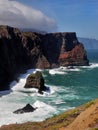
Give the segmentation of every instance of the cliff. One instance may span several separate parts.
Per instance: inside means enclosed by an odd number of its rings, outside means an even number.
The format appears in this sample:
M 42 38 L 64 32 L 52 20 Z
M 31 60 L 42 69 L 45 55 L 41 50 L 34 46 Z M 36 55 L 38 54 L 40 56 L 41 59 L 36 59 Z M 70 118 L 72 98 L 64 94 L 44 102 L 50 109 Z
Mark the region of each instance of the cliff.
M 6 125 L 1 127 L 0 130 L 98 130 L 98 99 L 91 101 L 81 106 L 71 110 L 65 112 L 61 114 L 45 120 L 46 121 L 38 122 L 29 122 L 22 124 L 18 124 Z
M 3 90 L 8 88 L 8 82 L 15 78 L 16 74 L 17 74 L 24 70 L 24 68 L 30 67 L 35 68 L 50 68 L 62 66 L 75 65 L 89 65 L 87 57 L 86 52 L 82 44 L 78 42 L 78 40 L 76 37 L 76 33 L 58 33 L 42 34 L 30 32 L 21 32 L 19 29 L 10 27 L 8 26 L 0 26 L 0 90 Z

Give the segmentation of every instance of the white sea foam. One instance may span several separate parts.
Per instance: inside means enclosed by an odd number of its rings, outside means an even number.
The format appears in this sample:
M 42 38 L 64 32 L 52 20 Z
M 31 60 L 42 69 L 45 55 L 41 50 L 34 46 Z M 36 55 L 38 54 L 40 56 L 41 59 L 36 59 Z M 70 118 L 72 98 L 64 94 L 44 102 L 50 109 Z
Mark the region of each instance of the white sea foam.
M 80 68 L 77 66 L 78 67 L 74 66 L 70 67 L 72 66 L 66 67 L 62 67 L 61 65 L 60 69 L 62 69 L 64 71 L 80 71 Z
M 39 95 L 40 96 L 41 96 L 37 91 L 39 90 L 32 88 L 34 89 L 25 89 L 24 86 L 26 81 L 26 77 L 31 73 L 33 72 L 33 73 L 37 71 L 33 69 L 29 69 L 28 71 L 27 69 L 27 73 L 23 74 L 20 75 L 18 79 L 19 79 L 19 82 L 13 81 L 10 85 L 11 90 L 8 91 L 4 91 L 0 92 L 0 95 L 4 94 L 3 95 L 5 96 L 0 97 L 0 126 L 15 123 L 21 123 L 29 121 L 41 121 L 53 115 L 56 111 L 56 109 L 50 105 L 47 104 L 43 102 L 37 100 L 34 104 L 32 103 L 36 100 L 33 100 L 32 96 L 34 96 L 36 98 L 40 99 Z M 13 110 L 14 111 L 17 109 L 24 107 L 28 102 L 33 106 L 38 108 L 32 113 L 26 113 L 18 115 L 17 114 L 13 114 Z M 53 93 L 53 90 L 51 89 L 48 91 L 44 92 L 44 95 L 45 97 Z M 30 98 L 31 95 L 31 100 Z M 28 94 L 29 92 L 29 96 Z
M 18 83 L 12 87 L 11 88 L 12 91 L 20 91 L 24 89 L 23 87 L 24 87 L 26 81 L 25 77 L 24 79 L 20 79 Z
M 88 68 L 89 69 L 98 68 L 98 63 L 90 63 L 90 65 L 88 66 L 83 66 L 80 68 Z
M 24 86 L 26 82 L 26 78 L 22 79 L 20 79 L 18 83 L 12 87 L 11 88 L 12 91 L 16 91 L 20 92 L 27 93 L 37 92 L 38 90 L 34 88 L 27 88 L 29 89 L 24 88 Z
M 49 105 L 43 102 L 39 101 L 37 101 L 33 104 L 30 104 L 34 107 L 38 107 L 37 108 L 34 112 L 30 113 L 26 113 L 18 115 L 13 113 L 13 111 L 15 111 L 17 109 L 21 108 L 25 106 L 25 104 L 21 103 L 9 102 L 8 104 L 8 100 L 7 102 L 4 97 L 3 98 L 3 99 L 1 98 L 0 100 L 5 100 L 6 101 L 2 102 L 0 101 L 0 106 L 3 106 L 1 107 L 0 108 L 0 126 L 14 123 L 21 123 L 29 121 L 41 121 L 48 117 L 52 116 L 52 114 L 56 112 L 56 109 Z
M 14 81 L 10 84 L 11 90 L 9 91 L 0 92 L 1 93 L 5 95 L 1 97 L 0 98 L 0 126 L 2 125 L 14 123 L 21 123 L 29 121 L 41 121 L 45 119 L 46 118 L 50 117 L 54 114 L 58 112 L 58 110 L 62 111 L 64 110 L 62 109 L 66 110 L 71 108 L 66 105 L 64 107 L 64 109 L 62 106 L 59 108 L 55 106 L 57 106 L 61 104 L 66 104 L 66 100 L 73 100 L 78 99 L 78 96 L 70 89 L 63 86 L 47 85 L 46 83 L 46 86 L 50 88 L 50 90 L 45 92 L 44 93 L 43 95 L 39 94 L 38 95 L 37 89 L 25 89 L 24 86 L 26 81 L 26 77 L 33 72 L 34 73 L 37 71 L 33 69 L 29 69 L 25 74 L 21 74 L 18 79 L 19 79 L 19 82 Z M 28 102 L 29 103 L 33 106 L 38 108 L 33 112 L 31 113 L 19 114 L 21 115 L 13 114 L 13 110 L 14 111 L 25 106 Z M 59 68 L 57 69 L 52 69 L 53 71 L 52 73 L 58 74 L 62 74 L 62 75 L 67 73 L 67 68 Z M 63 93 L 64 91 L 65 95 L 62 94 Z M 50 73 L 52 72 L 49 69 Z M 62 93 L 61 94 L 57 94 L 60 93 Z M 49 98 L 50 100 L 50 101 L 48 100 Z M 52 105 L 53 103 L 54 105 L 54 106 Z M 69 69 L 68 71 L 70 71 Z
M 25 89 L 24 86 L 26 82 L 26 78 L 32 73 L 35 73 L 37 71 L 42 71 L 39 69 L 31 69 L 27 70 L 28 71 L 24 74 L 20 74 L 19 78 L 18 76 L 19 82 L 13 81 L 10 85 L 11 90 L 14 91 L 18 91 L 30 93 L 28 92 L 34 92 L 35 91 L 36 93 L 37 90 L 33 88 L 31 89 Z
M 40 71 L 41 73 L 42 69 L 36 69 L 36 71 Z
M 57 74 L 62 75 L 67 74 L 68 71 L 81 71 L 81 69 L 79 67 L 73 66 L 73 68 L 71 67 L 64 67 L 60 66 L 62 67 L 55 69 L 51 69 L 49 70 L 49 74 L 53 75 Z
M 67 73 L 65 72 L 59 68 L 57 69 L 51 69 L 49 70 L 49 74 L 53 75 L 58 74 L 62 75 Z
M 98 67 L 98 63 L 91 63 L 89 67 L 89 68 L 93 68 L 91 69 L 96 68 Z
M 42 97 L 46 97 L 50 95 L 50 93 L 43 91 L 43 94 L 38 93 L 38 89 L 35 93 L 31 93 L 30 96 L 35 97 L 35 96 Z
M 80 71 L 80 69 L 79 68 L 76 68 L 72 69 L 67 69 L 67 71 Z
M 41 108 L 45 108 L 47 111 L 55 111 L 56 109 L 49 105 L 45 103 L 38 100 L 32 105 L 35 107 Z M 47 110 L 47 109 L 48 109 L 49 110 Z

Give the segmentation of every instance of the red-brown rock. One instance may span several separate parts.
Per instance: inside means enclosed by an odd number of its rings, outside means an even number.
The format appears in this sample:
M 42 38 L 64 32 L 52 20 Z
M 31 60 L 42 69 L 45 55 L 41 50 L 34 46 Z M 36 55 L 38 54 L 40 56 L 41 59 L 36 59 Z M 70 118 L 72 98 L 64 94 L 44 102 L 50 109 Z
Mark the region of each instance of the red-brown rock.
M 83 45 L 81 44 L 79 44 L 75 46 L 72 50 L 67 52 L 61 53 L 59 57 L 59 61 L 61 66 L 70 66 L 68 65 L 74 66 L 72 65 L 76 66 L 79 66 L 88 65 L 89 63 L 87 59 L 86 52 L 84 49 Z

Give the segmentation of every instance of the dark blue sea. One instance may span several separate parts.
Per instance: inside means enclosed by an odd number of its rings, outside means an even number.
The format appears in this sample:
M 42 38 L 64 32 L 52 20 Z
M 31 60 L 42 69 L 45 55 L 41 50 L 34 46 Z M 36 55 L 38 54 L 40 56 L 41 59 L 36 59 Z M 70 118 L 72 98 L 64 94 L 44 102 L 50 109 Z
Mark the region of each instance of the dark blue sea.
M 65 67 L 60 66 L 62 67 L 56 69 L 40 70 L 38 71 L 41 71 L 44 77 L 46 86 L 50 88 L 50 91 L 46 92 L 45 91 L 43 95 L 38 94 L 37 90 L 35 89 L 24 89 L 23 87 L 26 81 L 26 77 L 31 73 L 37 71 L 33 69 L 27 70 L 26 74 L 20 74 L 19 78 L 19 82 L 13 81 L 10 85 L 11 89 L 10 91 L 6 91 L 0 92 L 2 96 L 1 98 L 0 96 L 0 125 L 15 123 L 21 123 L 29 121 L 41 121 L 45 119 L 54 115 L 57 115 L 65 111 L 73 108 L 98 97 L 98 50 L 88 50 L 87 52 L 88 58 L 90 62 L 90 66 L 84 66 L 80 67 L 80 66 L 69 69 Z M 37 110 L 32 113 L 28 113 L 19 115 L 13 114 L 13 110 L 14 111 L 19 108 L 23 107 L 28 103 L 29 103 L 33 106 L 38 108 Z

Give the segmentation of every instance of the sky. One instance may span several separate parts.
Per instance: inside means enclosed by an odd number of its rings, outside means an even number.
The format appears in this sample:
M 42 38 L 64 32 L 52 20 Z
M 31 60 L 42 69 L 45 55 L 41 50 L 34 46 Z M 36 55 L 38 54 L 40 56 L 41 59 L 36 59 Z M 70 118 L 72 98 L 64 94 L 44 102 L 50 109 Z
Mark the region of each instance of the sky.
M 16 27 L 21 28 L 31 28 L 47 32 L 76 32 L 77 36 L 80 37 L 93 38 L 98 39 L 98 0 L 0 0 L 0 24 L 3 25 L 7 25 Z

